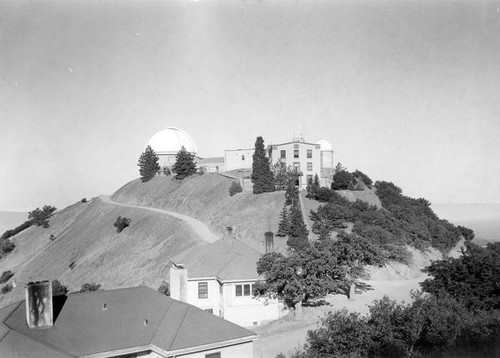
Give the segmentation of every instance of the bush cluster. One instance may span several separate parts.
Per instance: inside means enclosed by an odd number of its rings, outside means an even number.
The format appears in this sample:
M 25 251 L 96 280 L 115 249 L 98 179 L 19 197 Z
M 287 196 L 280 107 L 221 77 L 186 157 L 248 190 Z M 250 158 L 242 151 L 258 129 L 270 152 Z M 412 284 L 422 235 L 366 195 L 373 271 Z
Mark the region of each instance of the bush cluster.
M 0 284 L 6 283 L 14 274 L 9 270 L 3 272 L 0 278 Z
M 230 186 L 229 188 L 229 192 L 230 196 L 234 196 L 234 195 L 243 191 L 243 190 L 239 182 L 240 181 L 233 181 Z
M 334 357 L 487 357 L 498 356 L 500 332 L 500 293 L 497 286 L 500 281 L 500 243 L 495 243 L 483 248 L 473 244 L 467 244 L 467 249 L 460 258 L 435 261 L 425 271 L 431 277 L 421 284 L 426 293 L 414 292 L 410 304 L 398 303 L 386 297 L 375 301 L 370 307 L 368 315 L 362 316 L 357 313 L 349 313 L 345 310 L 327 314 L 319 328 L 308 332 L 306 345 L 295 354 L 293 358 Z
M 119 216 L 116 221 L 115 220 L 114 226 L 116 229 L 117 233 L 119 233 L 123 231 L 124 229 L 130 225 L 131 219 L 129 218 Z
M 12 291 L 13 287 L 12 283 L 10 283 L 8 284 L 3 286 L 0 291 L 1 291 L 2 294 L 5 294 L 11 291 Z
M 57 209 L 55 207 L 48 205 L 44 205 L 42 209 L 38 208 L 34 209 L 33 211 L 29 212 L 28 217 L 32 224 L 34 225 L 41 226 L 45 228 L 49 228 L 49 223 L 48 221 L 49 219 Z

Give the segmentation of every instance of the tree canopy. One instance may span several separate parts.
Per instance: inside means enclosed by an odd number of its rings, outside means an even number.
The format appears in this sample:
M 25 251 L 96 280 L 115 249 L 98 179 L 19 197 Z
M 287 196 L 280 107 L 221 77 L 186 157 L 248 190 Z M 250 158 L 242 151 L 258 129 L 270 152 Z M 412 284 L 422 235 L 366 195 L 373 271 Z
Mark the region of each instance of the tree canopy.
M 152 147 L 148 145 L 144 152 L 140 156 L 138 162 L 140 176 L 142 182 L 146 182 L 150 180 L 157 175 L 160 170 L 159 162 L 159 158 L 154 151 Z
M 181 180 L 185 178 L 193 175 L 197 173 L 197 169 L 196 164 L 194 161 L 194 155 L 187 151 L 183 145 L 176 155 L 176 161 L 172 168 L 172 172 L 176 174 L 175 177 L 176 179 Z
M 252 171 L 251 178 L 253 185 L 253 193 L 257 194 L 276 191 L 275 190 L 274 176 L 270 168 L 269 160 L 266 155 L 263 138 L 261 136 L 257 136 L 255 144 L 255 148 L 253 156 Z
M 49 226 L 49 222 L 48 220 L 53 214 L 57 209 L 55 207 L 48 205 L 44 205 L 42 209 L 38 208 L 34 209 L 34 210 L 29 212 L 28 217 L 30 221 L 31 219 L 32 224 L 39 226 L 43 226 L 44 228 L 48 228 Z

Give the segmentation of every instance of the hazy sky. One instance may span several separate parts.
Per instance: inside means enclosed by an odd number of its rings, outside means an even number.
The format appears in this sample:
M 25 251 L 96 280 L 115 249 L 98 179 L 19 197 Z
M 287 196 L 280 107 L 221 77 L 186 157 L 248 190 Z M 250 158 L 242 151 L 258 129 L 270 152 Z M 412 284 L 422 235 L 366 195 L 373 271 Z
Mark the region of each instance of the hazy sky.
M 197 144 L 200 156 L 223 156 L 223 150 L 250 147 L 260 134 L 267 144 L 284 142 L 301 133 L 309 142 L 324 138 L 333 144 L 336 162 L 340 161 L 351 170 L 359 169 L 376 180 L 389 180 L 401 187 L 406 195 L 426 198 L 434 202 L 500 202 L 500 1 L 196 1 L 0 1 L 0 210 L 29 210 L 47 203 L 62 208 L 85 197 L 111 193 L 138 176 L 137 160 L 150 136 L 167 125 L 186 129 Z

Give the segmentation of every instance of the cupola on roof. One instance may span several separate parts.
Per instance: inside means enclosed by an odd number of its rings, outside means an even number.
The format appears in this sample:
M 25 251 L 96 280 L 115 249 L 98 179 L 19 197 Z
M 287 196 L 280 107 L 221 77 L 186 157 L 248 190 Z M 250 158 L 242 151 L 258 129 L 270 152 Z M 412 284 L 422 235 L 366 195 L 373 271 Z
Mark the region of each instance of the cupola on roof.
M 193 154 L 197 154 L 197 149 L 196 145 L 194 141 L 189 134 L 181 129 L 174 127 L 168 127 L 161 130 L 154 134 L 149 141 L 148 145 L 152 147 L 156 154 L 175 154 L 184 146 L 187 151 Z
M 330 143 L 326 140 L 324 139 L 320 139 L 315 143 L 320 145 L 320 150 L 323 151 L 329 151 L 333 150 L 333 148 Z

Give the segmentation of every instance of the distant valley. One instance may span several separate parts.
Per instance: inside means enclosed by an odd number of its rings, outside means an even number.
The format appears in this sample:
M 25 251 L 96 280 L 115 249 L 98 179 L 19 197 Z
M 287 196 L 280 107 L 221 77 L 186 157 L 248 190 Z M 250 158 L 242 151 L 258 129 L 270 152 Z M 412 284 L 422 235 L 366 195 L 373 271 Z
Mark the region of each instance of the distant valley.
M 462 225 L 470 228 L 474 230 L 476 237 L 477 244 L 484 244 L 485 242 L 500 241 L 500 203 L 434 203 L 431 207 L 438 216 L 458 225 Z

